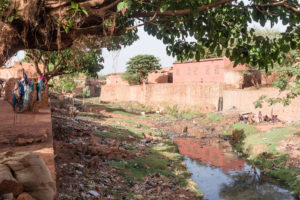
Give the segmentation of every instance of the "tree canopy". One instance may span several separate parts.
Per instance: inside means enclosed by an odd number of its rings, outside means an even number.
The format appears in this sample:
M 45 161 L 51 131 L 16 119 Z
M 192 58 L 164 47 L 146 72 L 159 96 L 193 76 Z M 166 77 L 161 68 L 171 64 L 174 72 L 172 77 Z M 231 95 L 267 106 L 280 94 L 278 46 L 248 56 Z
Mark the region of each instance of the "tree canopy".
M 137 38 L 137 27 L 142 26 L 147 33 L 161 40 L 166 44 L 168 54 L 175 56 L 180 60 L 194 58 L 200 59 L 205 53 L 206 48 L 219 54 L 224 50 L 228 58 L 240 63 L 250 63 L 254 66 L 267 67 L 277 62 L 281 62 L 285 53 L 292 49 L 300 49 L 300 31 L 298 25 L 300 21 L 300 6 L 297 0 L 251 0 L 247 1 L 237 0 L 150 0 L 38 0 L 1 0 L 0 5 L 0 65 L 4 64 L 8 59 L 19 50 L 26 49 L 35 49 L 51 51 L 64 49 L 84 40 L 89 40 L 91 45 L 95 48 L 107 47 L 113 49 L 132 44 Z M 268 22 L 272 25 L 281 22 L 288 27 L 281 35 L 276 39 L 254 35 L 254 29 L 249 26 L 252 22 L 256 22 L 263 26 Z M 193 37 L 196 41 L 188 42 L 188 37 Z
M 129 60 L 126 64 L 127 64 L 126 72 L 122 75 L 122 78 L 127 81 L 131 84 L 140 84 L 147 81 L 148 74 L 156 70 L 160 69 L 161 66 L 159 62 L 160 60 L 154 56 L 152 55 L 137 55 Z
M 56 76 L 64 75 L 78 73 L 83 73 L 92 77 L 97 77 L 97 72 L 104 68 L 102 64 L 103 60 L 101 56 L 101 50 L 93 50 L 77 48 L 73 47 L 74 48 L 70 48 L 60 51 L 55 51 L 33 50 L 26 50 L 26 55 L 25 60 L 33 63 L 38 74 L 41 75 L 43 74 L 47 80 L 49 80 Z M 43 65 L 43 69 L 40 69 L 39 64 Z

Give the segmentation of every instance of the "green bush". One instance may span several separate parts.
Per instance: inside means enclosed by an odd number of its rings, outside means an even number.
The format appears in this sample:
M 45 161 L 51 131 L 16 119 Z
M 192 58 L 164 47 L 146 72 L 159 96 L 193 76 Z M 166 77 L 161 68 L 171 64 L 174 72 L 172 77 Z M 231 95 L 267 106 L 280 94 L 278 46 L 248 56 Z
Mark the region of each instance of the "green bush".
M 177 116 L 178 114 L 178 107 L 179 106 L 175 105 L 171 107 L 169 106 L 167 106 L 164 112 L 166 113 L 164 114 L 172 115 L 173 116 Z
M 222 115 L 218 113 L 214 113 L 210 112 L 211 113 L 208 113 L 207 117 L 210 122 L 216 122 L 221 121 L 225 119 Z
M 66 77 L 68 78 L 56 79 L 51 79 L 49 83 L 50 84 L 52 85 L 52 89 L 55 91 L 60 92 L 72 93 L 75 89 L 77 84 L 75 82 L 72 78 Z
M 86 97 L 90 97 L 91 96 L 89 86 L 85 86 L 87 87 L 83 88 L 83 96 Z

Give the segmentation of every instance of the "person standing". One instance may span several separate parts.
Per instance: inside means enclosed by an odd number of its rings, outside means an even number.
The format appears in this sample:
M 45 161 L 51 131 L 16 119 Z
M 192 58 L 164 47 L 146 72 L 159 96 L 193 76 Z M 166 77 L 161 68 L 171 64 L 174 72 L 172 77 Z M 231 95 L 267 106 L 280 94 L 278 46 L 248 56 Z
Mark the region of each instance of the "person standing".
M 0 79 L 0 96 L 1 98 L 2 88 L 3 90 L 3 85 L 4 81 Z
M 262 114 L 260 110 L 258 114 L 259 123 L 263 122 L 262 121 Z
M 273 108 L 272 106 L 270 113 L 271 118 L 273 115 Z

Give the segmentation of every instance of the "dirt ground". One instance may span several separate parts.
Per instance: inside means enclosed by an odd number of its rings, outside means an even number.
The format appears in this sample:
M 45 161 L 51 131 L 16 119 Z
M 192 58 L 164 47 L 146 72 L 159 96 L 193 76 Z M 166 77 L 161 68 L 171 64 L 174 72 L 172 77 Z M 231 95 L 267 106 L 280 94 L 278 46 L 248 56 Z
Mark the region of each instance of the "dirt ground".
M 50 110 L 40 110 L 39 113 L 22 113 L 18 114 L 14 113 L 12 106 L 1 98 L 0 99 L 0 152 L 4 152 L 9 151 L 17 152 L 30 151 L 39 153 L 45 162 L 49 169 L 54 180 L 56 179 L 55 171 L 54 156 L 53 146 L 52 125 L 51 121 Z
M 81 113 L 74 117 L 70 112 L 72 103 L 64 100 L 64 104 L 52 99 L 51 103 L 52 109 L 52 117 L 54 137 L 54 143 L 56 158 L 56 164 L 58 196 L 58 200 L 81 199 L 120 199 L 124 200 L 129 199 L 174 199 L 178 200 L 191 199 L 195 199 L 195 194 L 190 191 L 186 186 L 179 185 L 176 177 L 164 175 L 164 173 L 171 174 L 174 166 L 171 162 L 164 167 L 161 163 L 155 163 L 159 167 L 154 167 L 139 160 L 148 160 L 150 149 L 165 142 L 148 141 L 120 127 L 121 125 L 129 127 L 129 125 L 124 124 L 124 120 L 131 123 L 141 123 L 141 126 L 152 125 L 150 120 L 133 119 L 119 114 L 106 112 L 105 108 L 99 106 L 84 108 L 80 105 L 75 106 Z M 164 159 L 159 155 L 150 154 L 154 161 L 157 159 L 163 163 L 168 162 Z M 135 124 L 133 127 L 139 129 Z M 158 169 L 156 169 L 161 167 L 162 172 Z

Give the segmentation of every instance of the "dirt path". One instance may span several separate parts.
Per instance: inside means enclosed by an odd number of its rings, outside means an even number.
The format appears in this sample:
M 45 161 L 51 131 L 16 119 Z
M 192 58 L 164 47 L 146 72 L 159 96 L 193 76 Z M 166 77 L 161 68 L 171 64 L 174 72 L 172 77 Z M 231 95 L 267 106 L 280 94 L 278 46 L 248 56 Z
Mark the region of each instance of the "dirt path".
M 15 114 L 11 105 L 7 102 L 0 99 L 0 152 L 4 152 L 8 151 L 19 152 L 30 151 L 39 153 L 44 160 L 48 167 L 55 181 L 55 172 L 54 155 L 53 146 L 52 125 L 51 118 L 49 110 L 42 110 L 38 113 L 25 113 Z

